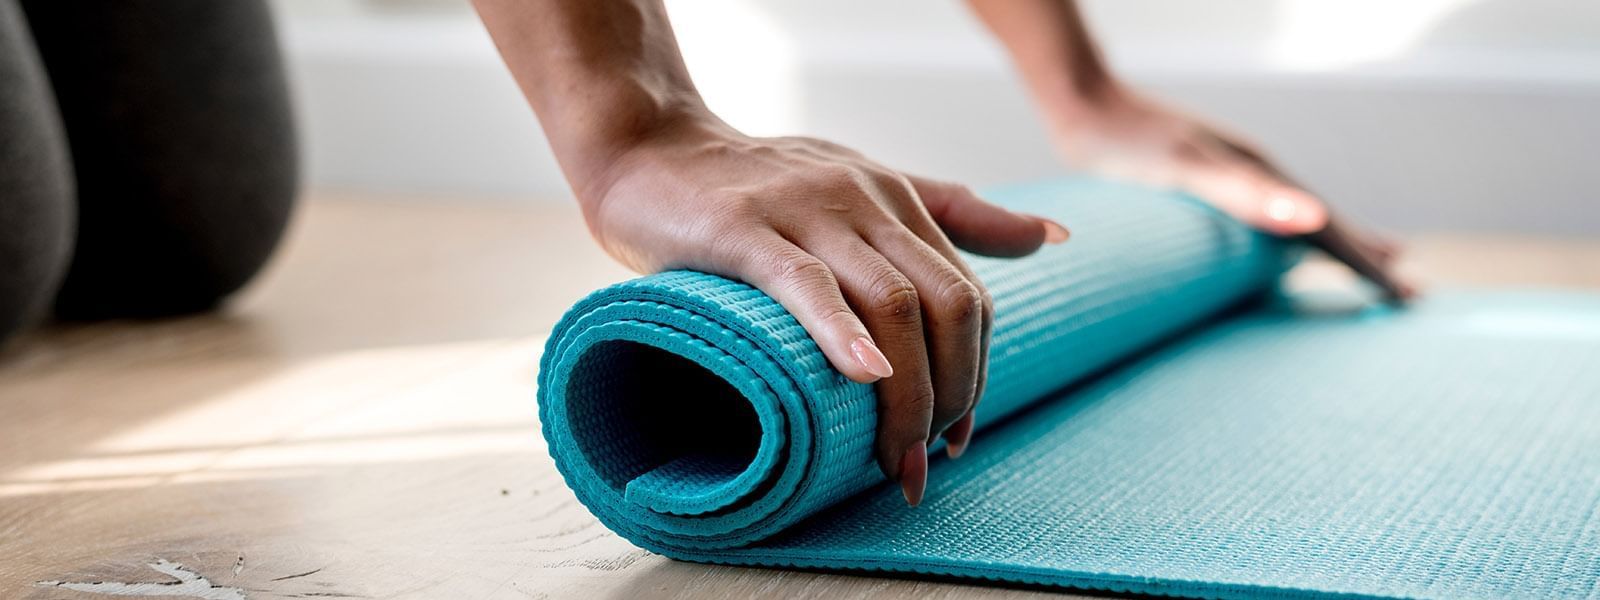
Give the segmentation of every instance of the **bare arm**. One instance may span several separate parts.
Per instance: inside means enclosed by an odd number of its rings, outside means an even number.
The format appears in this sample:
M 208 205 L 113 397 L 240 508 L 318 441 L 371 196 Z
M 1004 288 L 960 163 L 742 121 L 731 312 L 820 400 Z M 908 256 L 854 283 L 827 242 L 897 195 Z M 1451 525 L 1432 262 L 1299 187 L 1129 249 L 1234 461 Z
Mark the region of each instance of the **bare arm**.
M 1086 111 L 1095 104 L 1112 101 L 1119 89 L 1073 0 L 969 0 L 969 6 L 1005 46 L 1034 98 L 1054 127 L 1069 127 L 1079 116 L 1076 111 Z
M 663 7 L 655 0 L 474 0 L 479 12 L 540 120 L 596 239 L 616 258 L 642 273 L 687 267 L 741 279 L 765 291 L 794 314 L 838 370 L 853 380 L 877 385 L 879 402 L 878 459 L 887 476 L 900 482 L 910 504 L 920 502 L 927 477 L 927 445 L 943 434 L 954 456 L 964 451 L 972 430 L 971 409 L 983 389 L 993 308 L 982 286 L 955 252 L 957 246 L 989 255 L 1022 256 L 1068 235 L 1059 224 L 989 206 L 963 187 L 899 173 L 837 144 L 809 138 L 754 138 L 735 130 L 706 110 L 685 69 Z
M 606 169 L 623 152 L 664 129 L 689 120 L 721 125 L 702 103 L 683 62 L 662 5 L 651 1 L 473 0 L 476 7 L 514 77 L 536 113 L 564 171 L 580 200 L 586 203 L 596 190 L 589 187 L 603 183 Z

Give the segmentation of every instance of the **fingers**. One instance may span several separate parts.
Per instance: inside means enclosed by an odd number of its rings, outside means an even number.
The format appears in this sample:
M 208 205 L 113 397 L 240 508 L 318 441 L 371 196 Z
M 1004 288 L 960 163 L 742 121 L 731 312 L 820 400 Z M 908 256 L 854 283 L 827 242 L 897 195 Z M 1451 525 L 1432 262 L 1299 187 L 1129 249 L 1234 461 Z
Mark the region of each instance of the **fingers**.
M 941 434 L 969 411 L 976 401 L 978 374 L 981 370 L 983 324 L 987 303 L 981 288 L 948 257 L 940 253 L 908 229 L 901 229 L 869 235 L 867 240 L 904 274 L 919 292 L 934 399 L 933 411 L 929 431 L 930 437 Z
M 1416 288 L 1398 279 L 1390 270 L 1381 252 L 1362 242 L 1338 220 L 1330 220 L 1324 229 L 1305 236 L 1306 240 L 1327 253 L 1379 287 L 1386 301 L 1393 304 L 1403 304 L 1416 296 Z
M 1235 218 L 1259 230 L 1282 236 L 1303 235 L 1323 229 L 1328 221 L 1328 211 L 1320 199 L 1280 177 L 1274 168 L 1231 150 L 1227 146 L 1196 142 L 1186 147 L 1178 156 L 1177 184 Z
M 767 230 L 745 235 L 747 240 L 731 251 L 732 274 L 764 291 L 788 310 L 813 338 L 835 368 L 852 380 L 863 383 L 872 383 L 894 374 L 893 364 L 878 347 L 868 329 L 850 308 L 831 269 L 823 261 L 799 248 L 772 231 Z
M 1216 144 L 1197 143 L 1195 151 L 1182 153 L 1180 183 L 1241 221 L 1263 231 L 1283 236 L 1301 236 L 1379 287 L 1389 303 L 1401 304 L 1416 296 L 1415 288 L 1397 278 L 1389 268 L 1398 252 L 1398 245 L 1386 240 L 1364 238 L 1346 228 L 1331 216 L 1321 200 L 1297 184 L 1258 152 L 1223 138 L 1216 138 Z
M 937 436 L 946 436 L 952 457 L 965 451 L 974 427 L 972 411 L 985 382 L 989 334 L 993 321 L 992 300 L 960 258 L 945 230 L 976 251 L 1011 256 L 1034 252 L 1043 242 L 1064 240 L 1066 229 L 1040 218 L 1013 213 L 987 204 L 962 187 L 919 179 L 916 184 L 892 172 L 869 169 L 848 182 L 871 182 L 860 193 L 883 210 L 857 211 L 849 222 L 781 221 L 746 235 L 728 227 L 718 255 L 739 257 L 728 271 L 762 289 L 787 308 L 808 331 L 835 367 L 855 381 L 876 383 L 879 413 L 876 455 L 885 474 L 900 482 L 908 504 L 920 504 L 926 486 L 928 445 Z M 844 190 L 842 177 L 829 183 Z
M 1068 230 L 1059 223 L 1040 217 L 1015 213 L 982 200 L 964 186 L 912 176 L 907 176 L 930 215 L 952 242 L 964 249 L 982 255 L 1004 257 L 1021 257 L 1032 253 L 1045 243 L 1062 243 L 1070 236 Z
M 936 415 L 933 432 L 942 432 L 948 443 L 947 452 L 955 459 L 964 453 L 970 440 L 974 425 L 972 410 L 981 399 L 986 385 L 990 342 L 994 312 L 992 299 L 980 281 L 965 263 L 942 232 L 941 227 L 930 218 L 920 218 L 914 215 L 905 219 L 905 225 L 916 237 L 900 240 L 904 246 L 915 246 L 914 252 L 920 252 L 923 247 L 930 248 L 941 256 L 977 289 L 981 305 L 978 357 L 972 401 L 950 427 L 942 427 L 944 421 Z M 932 201 L 934 206 L 950 201 L 978 205 L 984 210 L 1004 211 L 979 199 L 963 187 L 909 176 L 905 181 L 915 187 L 908 191 L 920 194 L 920 190 L 927 189 L 943 196 Z M 1039 219 L 1046 227 L 1046 243 L 1062 243 L 1068 237 L 1066 230 L 1053 221 Z M 941 384 L 938 380 L 941 373 L 953 377 L 960 373 L 944 371 L 936 360 L 934 367 L 936 389 L 949 389 L 965 383 L 952 380 Z M 941 215 L 949 221 L 959 214 L 943 210 Z M 928 203 L 927 196 L 920 196 L 924 204 Z M 1023 216 L 1028 219 L 1038 219 L 1034 217 Z
M 878 411 L 877 456 L 881 467 L 889 478 L 900 481 L 908 502 L 914 505 L 920 502 L 926 479 L 926 456 L 937 395 L 930 373 L 930 340 L 926 339 L 921 291 L 907 275 L 854 232 L 836 232 L 831 235 L 821 234 L 803 244 L 834 267 L 841 291 L 860 316 L 895 368 L 893 375 L 877 382 Z
M 1399 242 L 1386 236 L 1368 233 L 1363 236 L 1366 246 L 1377 260 L 1379 265 L 1389 267 L 1397 260 L 1403 249 Z
M 972 405 L 963 417 L 945 431 L 944 436 L 948 443 L 946 450 L 952 459 L 960 457 L 967 449 L 975 424 L 974 411 L 986 388 L 990 346 L 994 319 L 994 308 L 992 298 L 986 289 L 980 288 L 983 298 L 983 315 L 981 326 L 978 369 L 976 375 L 975 390 Z M 956 264 L 962 268 L 974 282 L 978 282 L 965 264 L 958 260 Z
M 953 459 L 958 458 L 964 454 L 970 442 L 975 423 L 975 412 L 969 411 L 946 431 L 945 438 L 948 442 L 946 448 L 949 456 Z

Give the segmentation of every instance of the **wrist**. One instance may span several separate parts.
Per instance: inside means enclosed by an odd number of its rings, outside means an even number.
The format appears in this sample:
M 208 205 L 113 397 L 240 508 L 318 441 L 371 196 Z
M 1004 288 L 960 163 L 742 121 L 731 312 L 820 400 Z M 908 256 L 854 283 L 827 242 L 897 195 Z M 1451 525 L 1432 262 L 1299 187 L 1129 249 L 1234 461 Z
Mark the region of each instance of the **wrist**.
M 1120 114 L 1125 114 L 1138 105 L 1137 94 L 1110 75 L 1086 78 L 1041 100 L 1050 119 L 1059 127 L 1078 126 L 1111 119 Z
M 726 127 L 693 93 L 662 93 L 635 86 L 598 90 L 574 99 L 577 104 L 572 110 L 547 111 L 554 118 L 546 119 L 546 135 L 571 187 L 581 202 L 589 202 L 617 163 L 641 148 L 690 130 Z M 588 101 L 588 96 L 607 98 L 601 102 Z
M 586 213 L 604 199 L 617 180 L 638 169 L 648 169 L 663 153 L 684 152 L 682 148 L 715 140 L 745 139 L 743 135 L 701 105 L 670 106 L 647 114 L 635 114 L 624 119 L 621 126 L 613 127 L 609 135 L 595 137 L 588 142 L 583 159 L 570 161 L 558 153 L 574 194 Z

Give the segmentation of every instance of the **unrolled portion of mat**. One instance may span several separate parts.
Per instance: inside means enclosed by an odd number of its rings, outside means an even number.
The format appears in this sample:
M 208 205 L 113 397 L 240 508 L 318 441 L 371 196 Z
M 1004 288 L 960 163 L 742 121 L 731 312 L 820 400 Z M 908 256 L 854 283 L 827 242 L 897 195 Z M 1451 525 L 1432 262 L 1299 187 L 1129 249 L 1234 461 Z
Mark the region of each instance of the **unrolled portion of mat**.
M 767 566 L 889 571 L 1072 587 L 1204 597 L 1305 596 L 1596 597 L 1600 573 L 1600 300 L 1585 296 L 1435 295 L 1412 311 L 1315 311 L 1263 308 L 1221 319 L 1219 312 L 1267 289 L 1286 266 L 1288 249 L 1184 197 L 1099 182 L 1075 181 L 990 191 L 991 199 L 1058 219 L 1074 229 L 1073 241 L 1019 261 L 972 260 L 997 302 L 990 379 L 972 449 L 962 460 L 934 459 L 926 504 L 911 510 L 879 473 L 870 451 L 877 414 L 871 388 L 839 377 L 792 317 L 763 293 L 719 277 L 683 272 L 647 277 L 603 290 L 576 305 L 558 325 L 541 361 L 540 415 L 553 457 L 577 497 L 608 527 L 644 548 L 681 559 Z
M 888 570 L 1097 589 L 1198 597 L 1600 598 L 1600 299 L 1592 295 L 1438 291 L 1407 311 L 1264 311 L 1220 323 L 1084 385 L 977 436 L 963 458 L 933 463 L 925 505 L 909 511 L 891 485 L 867 492 L 791 528 L 789 532 L 735 552 L 697 553 L 680 558 L 744 564 Z

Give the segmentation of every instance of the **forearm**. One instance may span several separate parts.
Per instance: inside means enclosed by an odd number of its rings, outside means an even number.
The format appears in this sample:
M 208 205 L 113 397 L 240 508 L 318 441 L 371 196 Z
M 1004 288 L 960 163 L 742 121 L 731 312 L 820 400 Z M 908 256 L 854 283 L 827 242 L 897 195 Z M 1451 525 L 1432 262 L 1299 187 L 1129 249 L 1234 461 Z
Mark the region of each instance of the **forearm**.
M 1115 99 L 1122 92 L 1104 61 L 1073 0 L 967 0 L 971 9 L 1004 45 L 1038 105 L 1057 126 L 1068 125 L 1059 121 L 1074 119 L 1078 112 Z
M 716 123 L 700 99 L 683 62 L 664 9 L 660 0 L 474 0 L 475 6 L 527 100 L 537 114 L 565 174 L 581 201 L 590 198 L 614 159 L 641 140 L 687 117 Z

